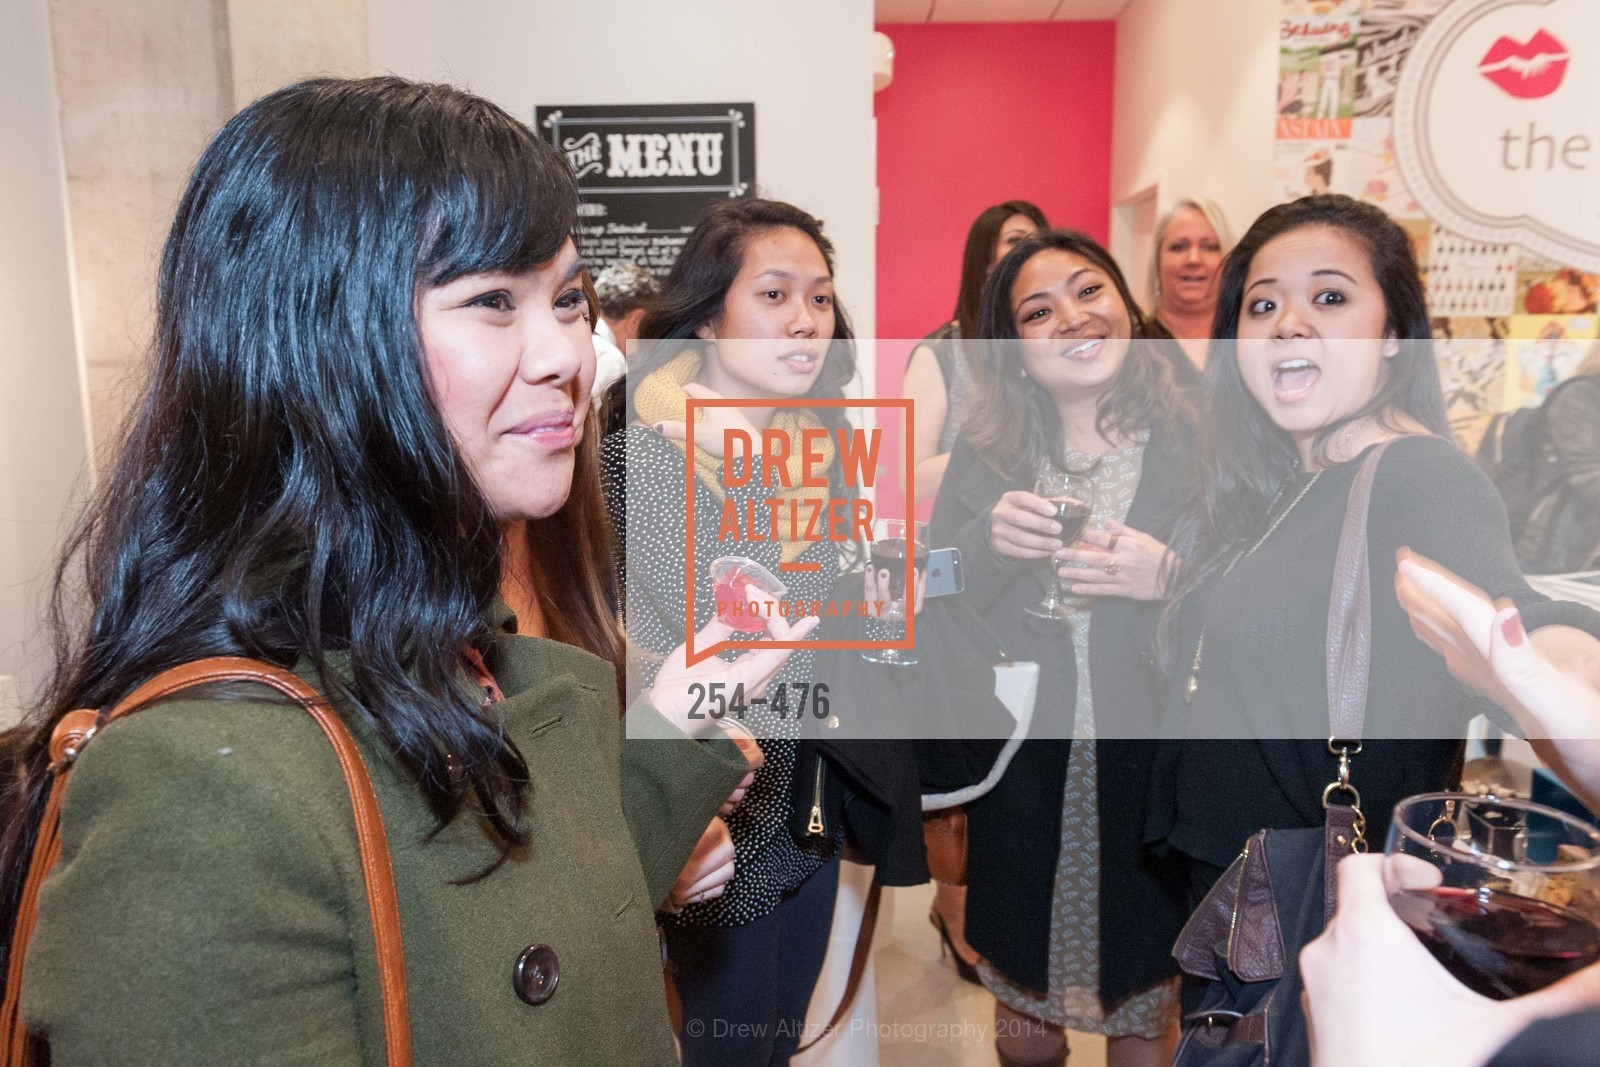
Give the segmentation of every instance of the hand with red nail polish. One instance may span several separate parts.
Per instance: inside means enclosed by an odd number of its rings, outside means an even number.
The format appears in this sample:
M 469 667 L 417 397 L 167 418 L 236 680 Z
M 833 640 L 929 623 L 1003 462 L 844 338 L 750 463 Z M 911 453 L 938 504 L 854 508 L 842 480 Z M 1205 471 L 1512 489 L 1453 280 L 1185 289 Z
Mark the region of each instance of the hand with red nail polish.
M 1547 626 L 1527 635 L 1518 610 L 1507 600 L 1495 605 L 1483 592 L 1431 561 L 1402 549 L 1396 579 L 1396 594 L 1420 640 L 1444 657 L 1451 674 L 1510 713 L 1538 753 L 1592 810 L 1600 810 L 1600 642 L 1588 634 L 1567 626 Z

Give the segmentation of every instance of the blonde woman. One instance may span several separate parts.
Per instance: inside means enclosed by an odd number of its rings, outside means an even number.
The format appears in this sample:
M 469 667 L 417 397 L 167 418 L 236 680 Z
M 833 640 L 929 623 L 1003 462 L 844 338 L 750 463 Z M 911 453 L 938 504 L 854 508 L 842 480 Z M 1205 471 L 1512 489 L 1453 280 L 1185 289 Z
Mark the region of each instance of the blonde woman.
M 1174 370 L 1181 386 L 1198 385 L 1198 372 L 1204 369 L 1218 293 L 1218 281 L 1224 256 L 1232 245 L 1231 231 L 1220 207 L 1208 198 L 1190 197 L 1178 200 L 1160 220 L 1156 230 L 1149 282 L 1153 301 L 1152 319 L 1169 335 L 1177 340 L 1189 364 L 1175 363 Z

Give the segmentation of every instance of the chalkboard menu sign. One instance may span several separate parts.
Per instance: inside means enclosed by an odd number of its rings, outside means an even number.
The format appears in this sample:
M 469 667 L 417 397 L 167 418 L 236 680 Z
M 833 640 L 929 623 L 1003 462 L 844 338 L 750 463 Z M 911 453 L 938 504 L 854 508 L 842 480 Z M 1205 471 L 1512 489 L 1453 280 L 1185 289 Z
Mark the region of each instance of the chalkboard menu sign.
M 754 104 L 753 103 L 548 106 L 536 108 L 536 129 L 566 156 L 581 189 L 579 249 L 595 271 L 615 261 L 632 261 L 664 279 L 690 231 L 713 203 L 750 192 L 755 182 Z

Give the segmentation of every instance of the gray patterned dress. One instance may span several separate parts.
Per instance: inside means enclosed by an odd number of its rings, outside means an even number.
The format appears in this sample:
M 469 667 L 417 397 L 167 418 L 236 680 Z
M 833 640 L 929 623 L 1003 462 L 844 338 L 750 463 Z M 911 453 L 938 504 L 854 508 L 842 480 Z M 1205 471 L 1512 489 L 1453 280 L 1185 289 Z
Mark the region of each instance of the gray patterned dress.
M 1078 671 L 1074 734 L 1063 793 L 1059 858 L 1053 890 L 1048 969 L 1048 992 L 1044 995 L 1013 983 L 983 961 L 978 967 L 985 986 L 997 999 L 1014 1010 L 1068 1029 L 1112 1036 L 1159 1037 L 1177 1019 L 1178 995 L 1176 982 L 1164 982 L 1127 997 L 1109 1014 L 1103 1011 L 1099 996 L 1099 940 L 1100 884 L 1096 733 L 1088 658 L 1088 636 L 1092 601 L 1072 598 L 1071 641 Z M 1100 461 L 1089 476 L 1096 486 L 1091 524 L 1125 520 L 1138 486 L 1147 435 L 1103 455 L 1067 450 L 1065 457 L 1071 469 L 1085 469 Z

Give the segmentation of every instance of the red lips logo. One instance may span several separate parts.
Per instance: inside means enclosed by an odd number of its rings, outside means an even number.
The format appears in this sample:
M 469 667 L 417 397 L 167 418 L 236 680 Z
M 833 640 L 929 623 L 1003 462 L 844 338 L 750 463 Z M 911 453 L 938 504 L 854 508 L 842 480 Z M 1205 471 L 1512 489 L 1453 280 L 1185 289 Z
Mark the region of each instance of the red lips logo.
M 1508 36 L 1501 36 L 1486 52 L 1478 67 L 1480 73 L 1509 95 L 1521 99 L 1538 99 L 1549 95 L 1561 86 L 1568 64 L 1569 56 L 1566 46 L 1546 30 L 1541 29 L 1524 44 Z

